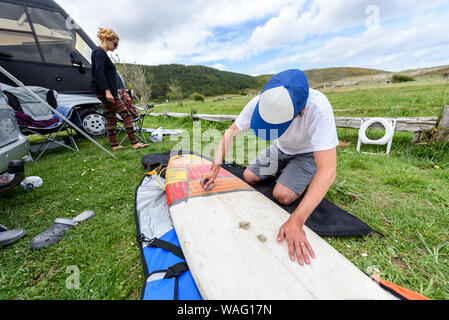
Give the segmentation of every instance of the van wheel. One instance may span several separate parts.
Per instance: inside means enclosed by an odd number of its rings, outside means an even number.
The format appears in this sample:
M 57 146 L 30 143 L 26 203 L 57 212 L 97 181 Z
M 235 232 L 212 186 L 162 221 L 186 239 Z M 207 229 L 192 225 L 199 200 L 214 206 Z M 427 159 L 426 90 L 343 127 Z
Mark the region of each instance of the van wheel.
M 88 114 L 83 116 L 82 121 L 82 127 L 84 131 L 88 134 L 93 137 L 101 137 L 105 135 L 107 131 L 107 122 L 106 118 L 102 115 L 98 113 L 90 113 Z
M 16 174 L 14 178 L 9 184 L 4 186 L 0 186 L 0 193 L 11 190 L 12 189 L 19 185 L 24 179 L 25 178 L 25 174 L 23 173 L 19 173 L 21 174 Z

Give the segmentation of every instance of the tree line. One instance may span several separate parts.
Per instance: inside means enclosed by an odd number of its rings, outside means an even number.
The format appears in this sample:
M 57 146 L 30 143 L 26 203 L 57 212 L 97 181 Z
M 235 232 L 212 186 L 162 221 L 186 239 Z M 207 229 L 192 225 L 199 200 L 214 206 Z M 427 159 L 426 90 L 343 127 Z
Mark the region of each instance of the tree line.
M 167 99 L 174 100 L 185 98 L 197 93 L 207 96 L 213 96 L 223 94 L 241 94 L 245 93 L 247 89 L 262 89 L 264 85 L 258 78 L 247 75 L 219 70 L 204 66 L 187 66 L 179 64 L 171 64 L 169 65 L 150 66 L 140 65 L 133 65 L 134 68 L 139 68 L 144 75 L 147 86 L 147 90 L 151 92 L 150 97 L 153 100 L 163 100 Z M 133 89 L 132 81 L 128 81 L 128 74 L 122 74 L 127 86 Z M 125 65 L 119 65 L 119 70 L 126 70 Z

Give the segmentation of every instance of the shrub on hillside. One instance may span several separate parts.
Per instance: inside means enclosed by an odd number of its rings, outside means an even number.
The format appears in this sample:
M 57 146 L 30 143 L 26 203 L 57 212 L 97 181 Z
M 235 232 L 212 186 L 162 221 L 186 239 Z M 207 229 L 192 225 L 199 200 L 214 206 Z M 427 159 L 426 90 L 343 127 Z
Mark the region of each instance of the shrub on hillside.
M 173 78 L 168 86 L 168 89 L 169 91 L 167 95 L 171 101 L 172 100 L 177 101 L 182 99 L 183 97 L 182 88 L 178 80 L 175 80 Z
M 404 75 L 393 75 L 392 79 L 392 83 L 400 83 L 412 81 L 414 81 L 416 80 L 412 77 L 411 77 Z
M 204 102 L 205 98 L 205 96 L 199 93 L 195 92 L 191 95 L 191 98 L 195 101 L 199 101 Z

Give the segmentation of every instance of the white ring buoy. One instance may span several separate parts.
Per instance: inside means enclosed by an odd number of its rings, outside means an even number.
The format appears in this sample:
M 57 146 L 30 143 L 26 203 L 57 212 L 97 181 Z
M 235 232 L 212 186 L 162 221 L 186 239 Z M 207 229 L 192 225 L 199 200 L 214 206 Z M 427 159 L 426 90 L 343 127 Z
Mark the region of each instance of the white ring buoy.
M 364 122 L 360 129 L 359 133 L 359 137 L 361 141 L 365 144 L 378 145 L 384 145 L 389 143 L 392 139 L 393 138 L 395 129 L 393 128 L 393 124 L 389 120 L 382 118 L 374 118 L 376 119 L 371 119 Z M 383 125 L 384 126 L 386 131 L 385 135 L 381 139 L 377 140 L 372 140 L 367 137 L 366 134 L 367 131 L 370 126 L 375 123 L 379 123 Z

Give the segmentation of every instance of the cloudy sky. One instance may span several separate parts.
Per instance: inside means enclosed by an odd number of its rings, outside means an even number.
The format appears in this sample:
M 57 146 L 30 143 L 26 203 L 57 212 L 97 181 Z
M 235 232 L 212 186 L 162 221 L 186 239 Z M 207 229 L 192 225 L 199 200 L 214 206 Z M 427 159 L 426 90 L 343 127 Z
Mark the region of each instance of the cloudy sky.
M 107 1 L 77 0 L 56 0 L 95 42 L 98 27 L 112 28 L 119 34 L 121 41 L 117 52 L 121 60 L 125 62 L 152 65 L 176 63 L 188 65 L 204 65 L 223 70 L 255 75 L 279 72 L 291 68 L 311 69 L 316 68 L 354 66 L 396 71 L 449 64 L 449 2 L 445 0 L 230 0 L 111 0 Z

